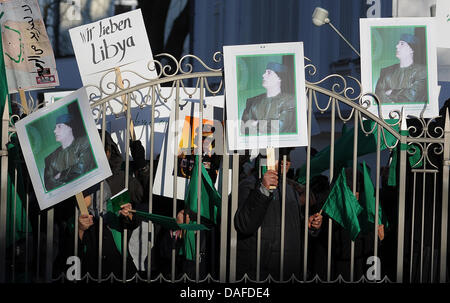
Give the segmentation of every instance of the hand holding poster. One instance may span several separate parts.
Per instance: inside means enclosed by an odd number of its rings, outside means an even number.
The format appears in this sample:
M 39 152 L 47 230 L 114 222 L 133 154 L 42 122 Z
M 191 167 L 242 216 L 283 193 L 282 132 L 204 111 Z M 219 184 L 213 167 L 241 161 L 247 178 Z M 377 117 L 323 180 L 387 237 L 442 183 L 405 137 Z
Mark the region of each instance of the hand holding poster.
M 2 0 L 0 3 L 0 23 L 6 71 L 9 93 L 16 93 L 19 89 L 24 90 L 31 90 L 59 86 L 59 81 L 56 69 L 56 65 L 53 52 L 40 11 L 39 6 L 36 0 L 22 0 L 18 1 L 8 0 Z

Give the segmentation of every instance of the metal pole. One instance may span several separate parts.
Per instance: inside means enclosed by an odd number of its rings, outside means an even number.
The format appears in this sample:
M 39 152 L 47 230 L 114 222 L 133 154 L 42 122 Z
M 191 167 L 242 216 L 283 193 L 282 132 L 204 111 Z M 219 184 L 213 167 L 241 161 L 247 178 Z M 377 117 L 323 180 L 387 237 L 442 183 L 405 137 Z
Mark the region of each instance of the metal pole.
M 54 210 L 52 207 L 51 209 L 47 211 L 47 235 L 46 240 L 47 238 L 46 247 L 46 276 L 45 281 L 48 283 L 52 282 L 53 260 L 53 249 L 54 227 Z
M 177 173 L 178 169 L 177 144 L 175 143 L 173 149 L 174 147 L 173 154 L 174 168 L 173 191 L 173 216 L 175 219 L 177 215 L 176 211 L 177 205 Z M 173 142 L 179 142 L 177 125 L 179 117 L 179 101 L 180 97 L 179 93 L 180 87 L 180 81 L 176 81 L 176 94 L 174 112 L 174 121 L 173 125 L 176 125 L 174 130 L 175 134 L 175 141 Z M 171 277 L 173 282 L 175 281 L 175 277 L 176 251 L 174 248 L 172 251 L 172 265 L 171 269 L 172 274 Z
M 235 152 L 233 155 L 232 171 L 233 175 L 232 197 L 231 210 L 231 222 L 233 222 L 234 217 L 236 213 L 238 205 L 238 191 L 239 169 L 239 154 Z M 230 264 L 229 262 L 230 270 L 230 283 L 236 282 L 236 264 L 237 242 L 237 232 L 235 228 L 233 223 L 231 223 L 230 234 Z
M 281 230 L 281 237 L 280 258 L 280 281 L 283 281 L 284 267 L 284 259 L 285 237 L 285 226 L 286 222 L 285 218 L 286 206 L 286 166 L 287 156 L 283 155 L 282 181 L 283 183 L 282 190 L 281 211 L 281 220 L 280 224 Z
M 150 145 L 150 153 L 149 158 L 150 156 L 149 169 L 149 185 L 148 183 L 149 189 L 149 213 L 153 213 L 153 169 L 154 169 L 153 165 L 154 141 L 155 109 L 156 99 L 155 86 L 151 87 L 152 92 L 152 96 L 151 103 L 152 101 L 151 110 L 151 122 Z M 150 282 L 151 279 L 152 255 L 151 247 L 154 242 L 154 225 L 150 220 L 148 226 L 148 231 L 146 231 L 151 233 L 151 238 L 147 246 L 147 282 Z
M 202 168 L 203 140 L 202 142 L 203 128 L 203 120 L 204 86 L 204 78 L 200 78 L 200 92 L 199 115 L 199 126 L 197 147 L 198 159 L 198 163 L 197 170 L 198 168 L 197 185 L 197 223 L 200 224 L 201 222 L 201 198 Z M 199 282 L 200 270 L 200 247 L 201 235 L 200 231 L 197 231 L 196 236 L 196 282 Z
M 333 180 L 334 168 L 334 153 L 335 131 L 335 99 L 332 99 L 331 125 L 331 131 L 330 154 L 330 163 L 329 176 L 329 180 L 330 184 Z M 328 244 L 327 267 L 327 281 L 330 282 L 331 278 L 331 264 L 332 242 L 332 226 L 333 222 L 331 218 L 329 218 L 328 223 Z
M 442 283 L 446 282 L 447 266 L 447 244 L 448 222 L 448 202 L 449 194 L 448 196 L 449 186 L 449 170 L 450 160 L 449 162 L 450 154 L 450 122 L 448 110 L 446 110 L 444 141 L 443 169 L 442 182 L 442 205 L 441 242 L 440 265 L 440 282 Z
M 221 218 L 220 251 L 220 282 L 226 282 L 226 274 L 227 270 L 226 266 L 227 262 L 227 253 L 228 219 L 228 198 L 229 176 L 229 156 L 227 152 L 226 127 L 223 127 L 223 145 L 222 152 L 223 150 L 222 173 L 222 193 Z M 223 118 L 225 121 L 225 110 L 223 113 Z
M 308 144 L 307 148 L 306 163 L 306 190 L 305 194 L 306 194 L 305 206 L 304 239 L 304 255 L 303 276 L 303 280 L 305 283 L 307 279 L 308 259 L 308 234 L 309 236 L 308 228 L 309 208 L 310 198 L 309 200 L 310 194 L 310 170 L 311 164 L 310 166 L 311 154 L 311 144 Z M 313 91 L 311 88 L 308 93 L 308 127 L 307 125 L 309 143 L 311 140 L 311 131 L 312 109 L 312 95 Z
M 102 272 L 103 240 L 103 229 L 104 227 L 103 216 L 99 216 L 99 235 L 98 258 L 98 281 L 100 284 L 102 277 Z M 103 103 L 102 106 L 102 130 L 101 137 L 103 145 L 104 147 L 105 145 L 106 121 L 106 103 Z M 103 213 L 103 209 L 104 189 L 104 180 L 100 185 L 100 213 Z
M 405 216 L 405 197 L 406 183 L 405 185 L 406 177 L 406 137 L 404 133 L 407 132 L 406 122 L 404 116 L 402 116 L 400 135 L 400 152 L 399 163 L 400 167 L 399 182 L 399 197 L 398 220 L 397 250 L 397 268 L 396 279 L 398 283 L 403 282 L 403 265 L 404 243 Z
M 6 101 L 2 118 L 2 127 L 0 157 L 1 155 L 1 171 L 0 184 L 1 188 L 0 195 L 0 283 L 6 281 L 6 231 L 7 209 L 7 198 L 8 170 L 8 150 L 6 149 L 6 145 L 8 141 L 9 115 L 8 101 L 7 103 Z

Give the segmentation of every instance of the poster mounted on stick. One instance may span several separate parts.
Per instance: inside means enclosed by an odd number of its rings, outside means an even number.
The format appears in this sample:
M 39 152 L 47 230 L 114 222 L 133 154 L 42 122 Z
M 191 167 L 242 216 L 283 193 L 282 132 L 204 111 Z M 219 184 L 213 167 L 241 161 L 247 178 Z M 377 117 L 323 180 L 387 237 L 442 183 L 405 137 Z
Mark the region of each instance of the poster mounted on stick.
M 139 77 L 132 77 L 132 73 L 124 73 L 124 70 L 129 70 L 142 76 L 149 78 L 156 78 L 156 71 L 148 66 L 153 59 L 153 57 L 148 38 L 141 11 L 142 10 L 138 9 L 70 29 L 69 31 L 81 78 L 84 86 L 91 85 L 99 86 L 103 76 L 109 71 L 108 76 L 103 79 L 103 83 L 114 82 L 116 76 L 115 72 L 118 67 L 122 73 L 121 77 L 128 82 L 126 87 L 136 85 L 147 81 Z
M 174 174 L 176 174 L 177 192 L 176 198 L 181 200 L 185 199 L 185 193 L 189 184 L 190 177 L 193 169 L 197 169 L 194 165 L 195 155 L 198 155 L 198 139 L 200 122 L 199 103 L 198 94 L 196 98 L 189 98 L 186 96 L 180 99 L 180 104 L 177 121 L 175 118 L 175 111 L 171 110 L 168 131 L 165 136 L 157 168 L 153 190 L 154 194 L 163 196 L 173 198 L 174 194 Z M 202 161 L 212 180 L 215 184 L 216 189 L 219 189 L 221 182 L 219 174 L 221 156 L 224 150 L 223 141 L 223 114 L 224 108 L 223 96 L 204 97 L 203 119 L 202 128 Z M 177 158 L 177 171 L 176 173 L 174 164 L 175 154 Z M 231 191 L 231 174 L 230 172 L 229 187 Z
M 19 91 L 31 90 L 55 87 L 60 85 L 53 51 L 43 20 L 37 0 L 0 0 L 0 22 L 3 50 L 9 93 L 15 93 Z
M 157 77 L 152 53 L 142 15 L 141 10 L 137 9 L 132 11 L 73 28 L 69 30 L 72 43 L 83 84 L 87 89 L 92 101 L 96 101 L 95 97 L 102 98 L 109 94 L 113 94 L 121 90 L 141 84 Z M 146 158 L 149 159 L 148 144 L 149 136 L 143 137 L 139 121 L 135 121 L 135 116 L 148 117 L 147 113 L 151 110 L 152 98 L 151 89 L 145 88 L 114 99 L 109 102 L 109 110 L 107 119 L 116 121 L 119 117 L 126 121 L 125 115 L 127 107 L 131 107 L 132 115 L 130 126 L 130 138 L 141 141 L 146 149 Z M 114 139 L 120 144 L 124 142 L 125 137 L 115 137 L 114 130 L 109 129 Z M 146 128 L 148 134 L 150 129 L 148 124 Z M 156 100 L 155 104 L 161 103 Z
M 291 43 L 282 43 L 224 46 L 223 50 L 224 54 L 225 83 L 226 87 L 228 150 L 260 149 L 285 147 L 304 146 L 308 145 L 307 122 L 306 118 L 307 103 L 305 88 L 303 43 L 298 41 Z
M 438 115 L 439 103 L 438 105 L 436 44 L 434 32 L 435 28 L 435 18 L 372 18 L 368 19 L 360 19 L 361 67 L 363 93 L 374 93 L 380 101 L 380 107 L 373 97 L 367 97 L 368 109 L 372 113 L 385 119 L 389 119 L 392 111 L 399 111 L 403 110 L 406 115 L 420 116 L 423 109 L 425 118 L 431 118 Z M 391 118 L 399 118 L 397 115 Z
M 48 208 L 68 198 L 77 194 L 109 177 L 112 173 L 98 132 L 91 112 L 85 87 L 80 89 L 56 102 L 45 107 L 29 115 L 15 124 L 19 140 L 37 199 L 41 210 Z

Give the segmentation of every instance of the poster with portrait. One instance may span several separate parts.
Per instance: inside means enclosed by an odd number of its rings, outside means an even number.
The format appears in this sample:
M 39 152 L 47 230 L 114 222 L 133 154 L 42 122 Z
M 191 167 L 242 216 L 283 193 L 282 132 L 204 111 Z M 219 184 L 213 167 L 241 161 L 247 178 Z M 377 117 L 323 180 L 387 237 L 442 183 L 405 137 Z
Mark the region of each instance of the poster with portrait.
M 434 18 L 372 18 L 368 19 L 360 19 L 361 65 L 362 85 L 364 93 L 374 93 L 380 102 L 380 107 L 372 96 L 367 98 L 369 105 L 368 110 L 374 114 L 387 119 L 392 110 L 401 111 L 403 108 L 404 114 L 418 116 L 424 109 L 424 117 L 429 118 L 438 116 L 438 107 L 436 43 L 434 33 L 435 25 Z M 381 114 L 378 113 L 381 106 Z
M 54 87 L 59 85 L 59 80 L 53 51 L 40 10 L 39 6 L 36 0 L 2 0 L 0 3 L 0 23 L 3 52 L 9 93 L 16 93 L 19 89 L 28 90 L 40 89 Z
M 305 91 L 303 42 L 294 42 L 290 43 L 282 43 L 223 46 L 226 94 L 228 149 L 232 150 L 259 149 L 302 146 L 308 145 L 307 124 L 306 118 L 307 102 Z
M 41 210 L 51 207 L 60 202 L 83 191 L 109 177 L 112 173 L 98 132 L 91 112 L 85 87 L 80 89 L 54 103 L 48 105 L 29 115 L 15 124 L 19 140 L 37 199 Z
M 180 99 L 180 106 L 177 120 L 175 120 L 175 111 L 170 112 L 170 117 L 168 131 L 164 140 L 158 164 L 153 190 L 154 194 L 163 196 L 173 198 L 175 174 L 176 175 L 177 193 L 177 199 L 183 200 L 188 186 L 194 165 L 195 156 L 199 151 L 198 146 L 200 119 L 199 107 L 200 99 L 186 98 Z M 223 153 L 223 131 L 224 127 L 223 122 L 224 100 L 223 96 L 208 97 L 204 98 L 202 133 L 202 161 L 212 180 L 215 184 L 216 189 L 220 190 L 222 180 L 219 172 Z M 231 172 L 229 175 L 228 189 L 231 190 Z M 175 157 L 177 165 L 177 170 L 175 173 Z

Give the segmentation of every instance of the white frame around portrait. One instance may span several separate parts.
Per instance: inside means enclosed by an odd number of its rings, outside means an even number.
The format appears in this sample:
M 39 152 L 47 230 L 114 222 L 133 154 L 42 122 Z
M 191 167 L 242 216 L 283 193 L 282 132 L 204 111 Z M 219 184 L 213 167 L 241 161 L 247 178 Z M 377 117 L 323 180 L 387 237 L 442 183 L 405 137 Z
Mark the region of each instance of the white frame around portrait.
M 303 42 L 290 42 L 288 43 L 254 44 L 250 45 L 235 45 L 223 47 L 224 61 L 225 92 L 227 117 L 226 125 L 227 131 L 227 146 L 229 151 L 236 150 L 250 150 L 265 149 L 271 147 L 275 148 L 304 146 L 308 146 L 307 117 L 307 100 L 305 92 L 305 82 L 304 59 Z M 245 69 L 242 64 L 237 63 L 238 58 L 244 56 L 254 56 L 255 58 L 260 55 L 277 56 L 294 55 L 294 65 L 292 67 L 295 77 L 293 84 L 295 87 L 296 115 L 297 131 L 295 134 L 283 134 L 269 135 L 259 134 L 247 136 L 240 134 L 241 117 L 239 117 L 238 102 L 238 72 L 242 73 Z M 258 74 L 253 77 L 263 77 Z
M 85 87 L 83 87 L 63 98 L 40 109 L 17 122 L 15 126 L 25 161 L 38 202 L 39 206 L 41 210 L 51 207 L 66 199 L 71 197 L 108 178 L 112 173 L 104 150 L 103 145 L 94 120 L 89 103 Z M 78 102 L 78 105 L 85 130 L 91 145 L 91 150 L 97 164 L 96 168 L 76 179 L 62 186 L 50 191 L 46 192 L 41 177 L 30 142 L 26 127 L 38 119 L 53 113 L 73 102 Z M 54 136 L 53 132 L 48 134 L 42 135 Z
M 423 118 L 429 118 L 436 117 L 439 112 L 439 92 L 437 78 L 437 55 L 435 31 L 435 18 L 408 18 L 360 18 L 360 25 L 361 68 L 361 82 L 363 95 L 363 99 L 366 103 L 368 111 L 384 119 L 395 118 L 400 118 L 396 115 L 389 115 L 394 111 L 402 112 L 407 116 L 409 115 L 419 117 L 423 110 Z M 371 35 L 371 29 L 378 27 L 394 28 L 407 27 L 425 27 L 426 43 L 427 76 L 428 103 L 392 103 L 380 105 L 381 113 L 379 113 L 379 107 L 376 103 L 373 97 L 365 94 L 375 94 L 375 88 L 373 76 L 373 63 L 372 44 L 377 42 L 372 40 Z

